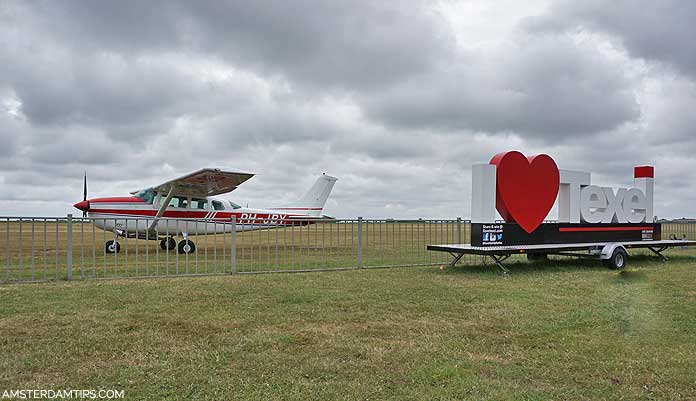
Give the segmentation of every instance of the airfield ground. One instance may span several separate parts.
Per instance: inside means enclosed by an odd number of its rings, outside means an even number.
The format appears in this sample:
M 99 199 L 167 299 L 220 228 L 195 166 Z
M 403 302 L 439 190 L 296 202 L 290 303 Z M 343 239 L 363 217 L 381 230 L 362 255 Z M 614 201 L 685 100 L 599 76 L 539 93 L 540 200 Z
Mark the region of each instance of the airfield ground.
M 490 266 L 468 266 L 442 270 L 432 267 L 312 273 L 117 280 L 93 280 L 0 286 L 0 389 L 123 389 L 127 399 L 328 399 L 696 399 L 696 253 L 674 249 L 669 264 L 658 263 L 654 257 L 632 255 L 630 269 L 622 272 L 608 270 L 595 261 L 553 260 L 543 264 L 512 263 L 510 277 L 503 276 Z

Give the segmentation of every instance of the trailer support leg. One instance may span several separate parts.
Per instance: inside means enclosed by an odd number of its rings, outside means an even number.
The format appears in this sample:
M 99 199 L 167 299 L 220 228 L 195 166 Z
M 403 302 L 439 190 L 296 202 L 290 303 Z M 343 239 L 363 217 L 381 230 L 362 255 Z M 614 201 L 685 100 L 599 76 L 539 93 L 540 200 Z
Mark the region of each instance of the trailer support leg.
M 495 255 L 489 255 L 494 261 L 499 269 L 504 273 L 502 274 L 509 274 L 509 270 L 505 268 L 505 266 L 501 263 L 509 257 L 509 255 L 505 255 L 499 257 Z
M 659 256 L 662 262 L 667 262 L 668 258 L 666 256 L 662 255 L 662 252 L 668 248 L 669 247 L 662 247 L 658 249 L 653 248 L 651 247 L 647 248 L 654 253 L 658 256 Z
M 462 253 L 457 254 L 450 252 L 450 253 L 453 257 L 453 259 L 451 263 L 450 261 L 449 267 L 454 267 L 459 260 L 465 255 Z

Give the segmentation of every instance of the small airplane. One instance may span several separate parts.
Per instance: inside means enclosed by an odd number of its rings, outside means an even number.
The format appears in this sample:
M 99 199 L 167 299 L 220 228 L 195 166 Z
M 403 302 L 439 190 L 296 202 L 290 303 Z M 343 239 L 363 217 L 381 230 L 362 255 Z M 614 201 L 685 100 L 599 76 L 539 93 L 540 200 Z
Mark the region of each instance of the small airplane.
M 305 195 L 292 205 L 262 209 L 243 207 L 233 202 L 213 197 L 232 191 L 255 174 L 210 168 L 205 168 L 156 186 L 132 192 L 130 197 L 111 197 L 87 199 L 87 182 L 85 173 L 83 201 L 77 203 L 73 206 L 82 211 L 84 217 L 89 217 L 98 228 L 115 233 L 114 240 L 105 241 L 105 250 L 108 254 L 120 252 L 119 237 L 159 240 L 161 248 L 166 251 L 177 249 L 177 253 L 188 254 L 195 252 L 195 244 L 189 239 L 190 235 L 220 234 L 235 231 L 246 231 L 312 224 L 318 220 L 331 218 L 320 215 L 337 179 L 323 173 Z M 173 237 L 181 235 L 183 239 L 177 244 Z M 233 226 L 232 217 L 236 220 Z

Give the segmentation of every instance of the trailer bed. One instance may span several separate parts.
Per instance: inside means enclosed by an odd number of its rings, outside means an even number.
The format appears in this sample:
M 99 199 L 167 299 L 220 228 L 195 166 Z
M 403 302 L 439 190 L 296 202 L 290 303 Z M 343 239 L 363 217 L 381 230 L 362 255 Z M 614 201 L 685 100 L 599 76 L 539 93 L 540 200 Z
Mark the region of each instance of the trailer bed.
M 426 250 L 480 255 L 499 255 L 525 253 L 529 251 L 542 252 L 546 251 L 550 252 L 557 251 L 588 250 L 594 248 L 601 248 L 609 242 L 597 242 L 595 243 L 579 243 L 557 244 L 520 245 L 512 246 L 493 246 L 477 247 L 470 244 L 448 244 L 428 245 Z M 696 245 L 696 241 L 672 240 L 648 240 L 642 241 L 620 242 L 627 248 L 638 248 L 686 246 L 692 246 Z
M 696 246 L 696 241 L 680 240 L 645 240 L 641 241 L 577 243 L 520 245 L 508 246 L 473 246 L 469 244 L 436 244 L 427 246 L 427 250 L 431 251 L 448 252 L 455 258 L 449 265 L 454 266 L 462 256 L 467 254 L 476 255 L 490 256 L 502 271 L 506 273 L 509 271 L 501 264 L 503 260 L 514 254 L 552 254 L 583 257 L 589 255 L 573 254 L 568 252 L 600 250 L 608 244 L 616 244 L 628 248 L 646 248 L 660 256 L 664 262 L 666 258 L 660 253 L 670 247 L 677 247 Z

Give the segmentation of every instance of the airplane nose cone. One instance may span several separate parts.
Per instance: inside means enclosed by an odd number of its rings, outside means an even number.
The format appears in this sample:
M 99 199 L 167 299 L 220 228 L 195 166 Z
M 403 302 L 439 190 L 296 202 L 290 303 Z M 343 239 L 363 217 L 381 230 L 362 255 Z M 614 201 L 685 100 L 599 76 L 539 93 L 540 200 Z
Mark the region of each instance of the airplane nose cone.
M 84 212 L 89 211 L 90 206 L 89 201 L 84 200 L 73 205 L 76 208 Z

